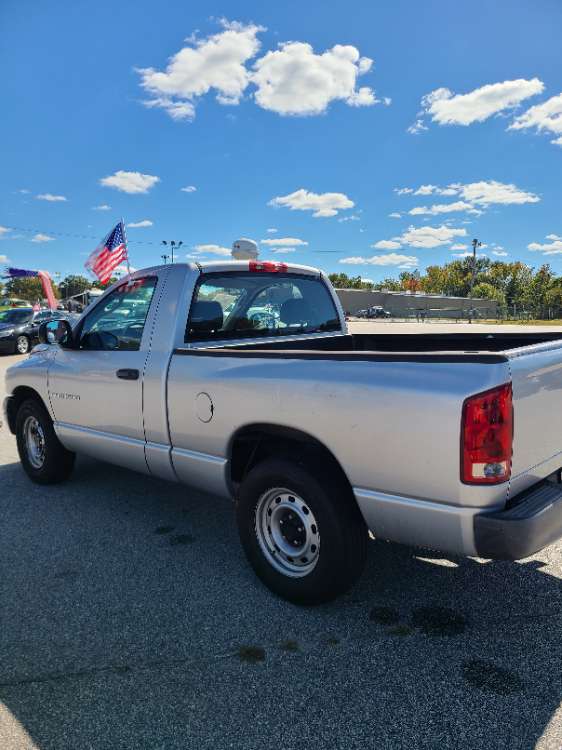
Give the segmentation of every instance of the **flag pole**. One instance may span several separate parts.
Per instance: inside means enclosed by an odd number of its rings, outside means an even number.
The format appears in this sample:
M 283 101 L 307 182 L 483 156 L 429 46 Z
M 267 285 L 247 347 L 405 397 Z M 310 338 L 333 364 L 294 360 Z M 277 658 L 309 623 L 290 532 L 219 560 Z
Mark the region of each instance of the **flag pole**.
M 125 245 L 126 251 L 126 260 L 127 270 L 128 274 L 131 274 L 130 267 L 128 250 L 128 246 L 126 234 L 124 221 L 123 217 L 121 217 L 121 221 L 123 233 L 123 237 Z

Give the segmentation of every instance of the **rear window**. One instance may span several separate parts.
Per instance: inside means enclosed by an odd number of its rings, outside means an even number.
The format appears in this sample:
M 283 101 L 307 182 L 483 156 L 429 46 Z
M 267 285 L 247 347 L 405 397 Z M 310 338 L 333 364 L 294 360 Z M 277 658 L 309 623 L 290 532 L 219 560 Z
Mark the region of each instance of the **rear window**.
M 225 273 L 207 274 L 201 277 L 195 291 L 186 331 L 185 341 L 204 341 L 303 334 L 341 330 L 336 308 L 326 285 L 318 278 L 294 274 L 233 272 Z

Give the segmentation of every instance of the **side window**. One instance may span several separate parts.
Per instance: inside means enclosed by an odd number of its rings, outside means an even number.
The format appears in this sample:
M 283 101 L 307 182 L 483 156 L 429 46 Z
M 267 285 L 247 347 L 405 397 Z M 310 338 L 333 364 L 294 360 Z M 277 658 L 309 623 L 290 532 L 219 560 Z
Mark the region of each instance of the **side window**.
M 139 350 L 146 319 L 157 281 L 154 276 L 140 279 L 134 279 L 116 289 L 90 312 L 85 320 L 80 333 L 80 348 L 91 350 L 120 350 L 135 351 Z

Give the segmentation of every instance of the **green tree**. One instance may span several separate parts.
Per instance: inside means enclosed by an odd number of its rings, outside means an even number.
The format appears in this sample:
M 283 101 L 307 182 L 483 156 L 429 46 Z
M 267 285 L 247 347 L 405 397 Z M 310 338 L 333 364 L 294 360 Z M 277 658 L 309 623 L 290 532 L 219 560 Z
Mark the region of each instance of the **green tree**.
M 344 289 L 348 288 L 355 289 L 372 289 L 373 286 L 372 282 L 367 282 L 362 280 L 361 276 L 351 277 L 342 272 L 343 273 L 335 273 L 329 274 L 329 278 L 332 284 L 335 288 Z
M 71 297 L 75 295 L 80 294 L 89 289 L 92 288 L 93 284 L 89 279 L 81 275 L 68 275 L 60 282 L 59 287 L 65 298 Z
M 42 300 L 45 297 L 41 281 L 38 277 L 22 277 L 20 278 L 14 278 L 9 280 L 6 285 L 6 294 L 12 297 L 16 297 L 33 303 L 38 300 Z M 55 297 L 59 297 L 59 293 L 56 284 L 52 281 L 52 285 Z

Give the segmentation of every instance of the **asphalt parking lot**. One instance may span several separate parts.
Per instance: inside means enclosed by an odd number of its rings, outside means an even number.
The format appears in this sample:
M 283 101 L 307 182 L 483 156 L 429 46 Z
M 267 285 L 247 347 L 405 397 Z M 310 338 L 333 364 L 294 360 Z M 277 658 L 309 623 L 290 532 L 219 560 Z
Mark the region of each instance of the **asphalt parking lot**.
M 455 558 L 372 540 L 366 573 L 351 593 L 333 604 L 311 609 L 298 608 L 274 597 L 257 580 L 242 557 L 230 502 L 81 458 L 71 479 L 64 485 L 42 488 L 29 483 L 19 466 L 13 438 L 3 426 L 0 435 L 0 748 L 80 749 L 151 748 L 270 748 L 296 749 L 352 748 L 403 749 L 485 748 L 559 750 L 562 746 L 562 584 L 561 543 L 519 564 Z M 0 393 L 5 369 L 15 356 L 0 358 Z

